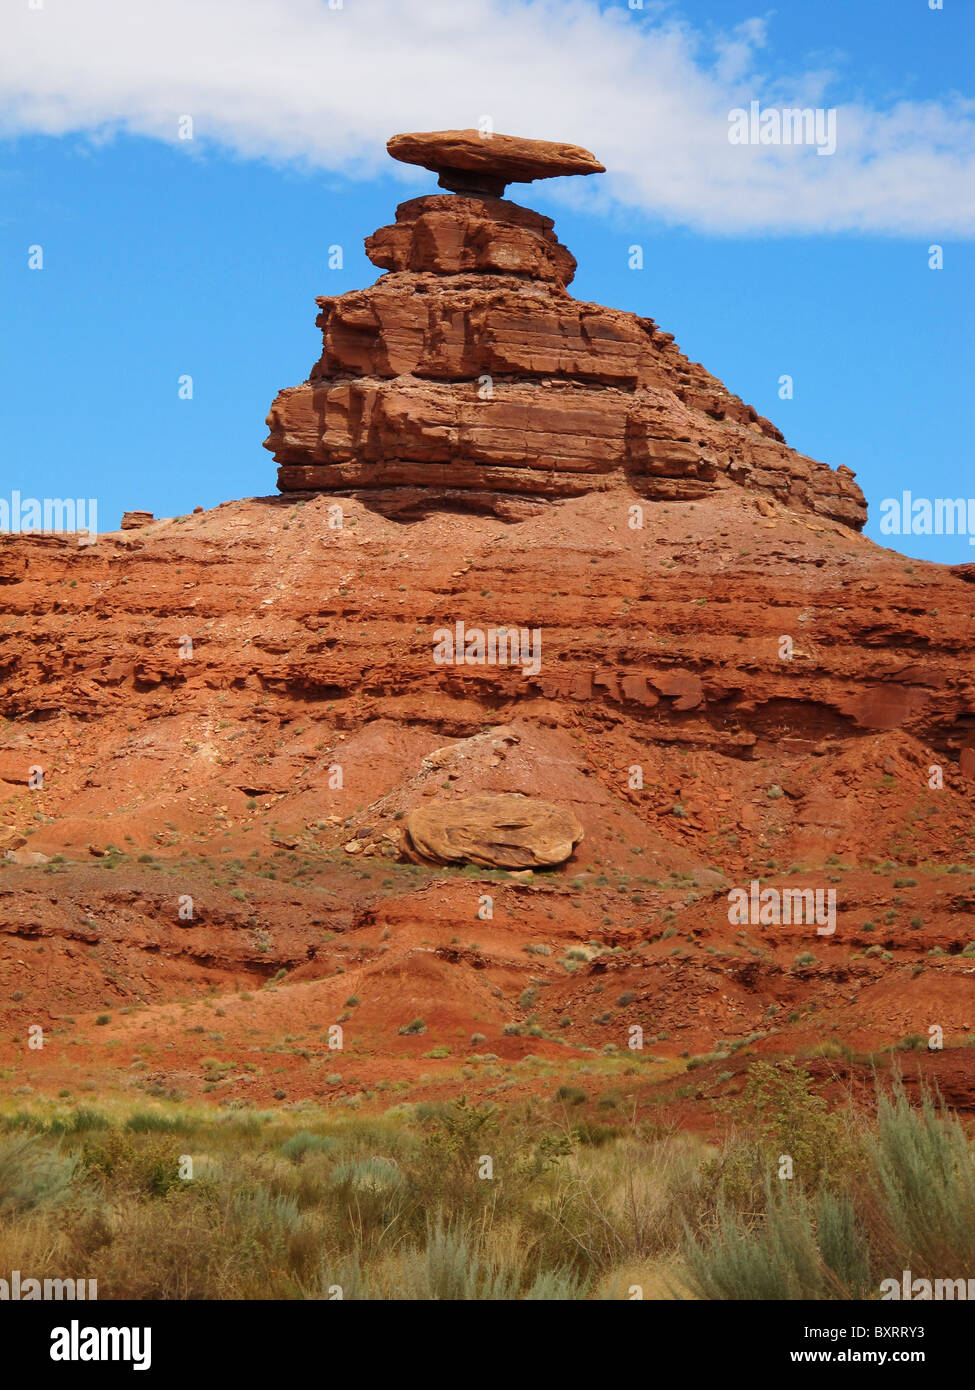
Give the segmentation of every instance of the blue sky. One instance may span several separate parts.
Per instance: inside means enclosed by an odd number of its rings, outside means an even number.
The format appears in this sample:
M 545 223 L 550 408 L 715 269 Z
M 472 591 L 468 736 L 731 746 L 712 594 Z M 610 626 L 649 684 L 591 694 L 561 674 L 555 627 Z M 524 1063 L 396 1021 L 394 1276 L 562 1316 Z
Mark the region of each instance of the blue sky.
M 46 0 L 44 13 L 0 20 L 0 241 L 5 414 L 0 495 L 98 497 L 100 529 L 113 529 L 124 509 L 142 507 L 164 516 L 274 490 L 275 464 L 262 446 L 265 414 L 277 389 L 303 380 L 320 350 L 314 295 L 362 287 L 377 278 L 361 243 L 406 198 L 435 188 L 435 177 L 389 162 L 382 141 L 395 131 L 475 124 L 485 110 L 505 132 L 575 140 L 594 150 L 610 170 L 606 177 L 511 187 L 513 198 L 548 213 L 580 264 L 574 295 L 653 316 L 687 352 L 778 424 L 794 447 L 830 464 L 853 467 L 872 507 L 874 537 L 884 496 L 975 496 L 971 438 L 975 108 L 970 95 L 975 6 L 951 0 L 937 13 L 920 0 L 814 6 L 791 0 L 765 12 L 726 0 L 689 0 L 630 12 L 623 6 L 486 1 L 464 10 L 465 34 L 450 33 L 457 7 L 426 0 L 415 55 L 445 87 L 416 93 L 411 52 L 380 37 L 417 0 L 347 0 L 338 14 L 321 1 L 193 0 L 183 38 L 127 31 L 113 0 Z M 715 132 L 730 106 L 749 101 L 838 107 L 838 154 L 748 150 L 746 163 Z M 966 537 L 883 538 L 908 554 L 949 562 L 975 561 Z M 535 93 L 507 69 L 542 32 L 552 41 L 535 49 Z M 569 79 L 589 82 L 591 104 L 560 101 Z M 329 56 L 359 85 L 332 95 Z M 451 56 L 459 37 L 467 40 L 460 89 Z M 103 57 L 99 26 L 110 27 L 119 61 Z M 194 113 L 194 139 L 176 139 L 176 119 Z M 928 245 L 944 246 L 944 269 L 928 269 Z M 44 269 L 28 270 L 29 246 L 43 246 Z M 794 400 L 778 398 L 780 375 L 794 377 Z M 627 250 L 642 245 L 644 270 L 629 270 Z M 344 247 L 343 269 L 327 268 L 331 244 Z M 178 399 L 178 378 L 193 376 L 193 400 Z M 230 52 L 219 25 L 237 15 Z

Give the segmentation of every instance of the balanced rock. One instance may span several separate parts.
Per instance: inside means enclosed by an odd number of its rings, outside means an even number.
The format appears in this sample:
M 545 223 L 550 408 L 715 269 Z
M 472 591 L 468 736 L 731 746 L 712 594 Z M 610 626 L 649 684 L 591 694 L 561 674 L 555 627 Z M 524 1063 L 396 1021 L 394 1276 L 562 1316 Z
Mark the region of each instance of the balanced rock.
M 517 869 L 554 866 L 567 860 L 584 835 L 583 827 L 571 812 L 547 802 L 523 795 L 487 793 L 454 800 L 438 800 L 415 808 L 406 819 L 408 846 L 422 861 L 441 864 L 468 863 L 480 866 Z
M 738 486 L 861 529 L 866 519 L 865 501 L 850 469 L 833 470 L 788 448 L 780 431 L 695 362 L 691 363 L 653 319 L 576 300 L 568 292 L 577 262 L 554 234 L 552 220 L 484 190 L 414 198 L 398 207 L 395 222 L 366 239 L 367 255 L 386 273 L 369 289 L 318 298 L 324 352 L 304 384 L 280 391 L 267 418 L 281 491 L 350 492 L 390 515 L 424 510 L 417 494 L 509 518 L 525 512 L 510 499 L 545 503 L 624 485 L 649 500 L 692 500 Z M 440 168 L 447 159 L 490 160 L 494 177 L 545 177 L 600 168 L 586 151 L 500 136 L 482 142 L 476 131 L 393 137 L 393 152 Z
M 437 172 L 440 186 L 458 192 L 476 192 L 500 197 L 508 182 L 531 182 L 538 179 L 580 174 L 603 173 L 605 169 L 590 152 L 578 146 L 465 129 L 395 135 L 387 143 L 387 151 L 393 158 Z

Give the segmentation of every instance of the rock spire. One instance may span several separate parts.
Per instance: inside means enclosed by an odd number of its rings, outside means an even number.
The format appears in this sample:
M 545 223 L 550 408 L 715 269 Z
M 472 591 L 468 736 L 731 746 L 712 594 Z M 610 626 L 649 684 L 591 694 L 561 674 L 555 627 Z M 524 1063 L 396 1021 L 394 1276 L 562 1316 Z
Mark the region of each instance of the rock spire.
M 387 514 L 460 506 L 517 518 L 555 500 L 625 485 L 647 499 L 697 499 L 730 487 L 744 487 L 860 529 L 867 518 L 863 496 L 849 468 L 834 470 L 788 448 L 780 431 L 680 350 L 651 318 L 576 300 L 568 292 L 577 262 L 555 235 L 551 219 L 498 196 L 507 182 L 601 171 L 593 156 L 578 147 L 497 135 L 483 141 L 475 130 L 394 136 L 388 143 L 391 155 L 439 173 L 441 185 L 457 191 L 414 198 L 397 207 L 395 222 L 366 237 L 366 254 L 384 273 L 371 288 L 317 299 L 324 350 L 305 383 L 280 391 L 267 418 L 281 491 L 355 492 Z

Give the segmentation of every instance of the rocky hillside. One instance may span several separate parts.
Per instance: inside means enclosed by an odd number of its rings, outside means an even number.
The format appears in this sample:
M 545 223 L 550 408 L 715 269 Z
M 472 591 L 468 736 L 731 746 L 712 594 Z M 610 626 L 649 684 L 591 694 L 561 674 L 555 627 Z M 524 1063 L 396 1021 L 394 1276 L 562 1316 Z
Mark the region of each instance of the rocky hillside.
M 63 535 L 0 538 L 0 1010 L 5 1020 L 0 1057 L 9 1084 L 53 1093 L 86 1085 L 259 1101 L 345 1095 L 526 1092 L 584 1069 L 593 1088 L 688 1118 L 728 1091 L 754 1052 L 803 1055 L 836 1084 L 869 1080 L 871 1061 L 902 1054 L 909 1075 L 926 1068 L 956 1105 L 971 1107 L 975 1002 L 975 859 L 971 838 L 975 737 L 972 575 L 885 551 L 859 534 L 865 507 L 851 476 L 805 459 L 645 319 L 576 302 L 566 292 L 574 263 L 542 217 L 470 189 L 408 202 L 368 246 L 385 273 L 371 290 L 321 301 L 325 351 L 309 382 L 281 393 L 270 415 L 284 493 L 136 526 L 86 547 Z M 494 869 L 451 854 L 470 799 L 504 795 L 548 802 L 570 858 L 552 867 Z M 836 927 L 729 921 L 729 892 L 753 882 L 835 892 Z M 531 651 L 506 661 L 440 659 L 456 629 L 530 635 Z M 44 1048 L 27 1046 L 31 1026 L 44 1028 Z

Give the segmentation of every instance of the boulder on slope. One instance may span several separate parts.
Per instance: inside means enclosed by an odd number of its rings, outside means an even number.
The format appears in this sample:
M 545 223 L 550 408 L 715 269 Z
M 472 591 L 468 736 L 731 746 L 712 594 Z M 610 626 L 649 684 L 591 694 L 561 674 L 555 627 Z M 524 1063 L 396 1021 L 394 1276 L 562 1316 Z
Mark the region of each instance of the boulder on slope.
M 485 867 L 517 869 L 554 866 L 567 860 L 584 835 L 583 827 L 570 811 L 539 799 L 515 794 L 481 794 L 455 800 L 438 800 L 415 809 L 407 816 L 406 827 L 409 847 L 424 861 L 442 864 L 469 863 Z

